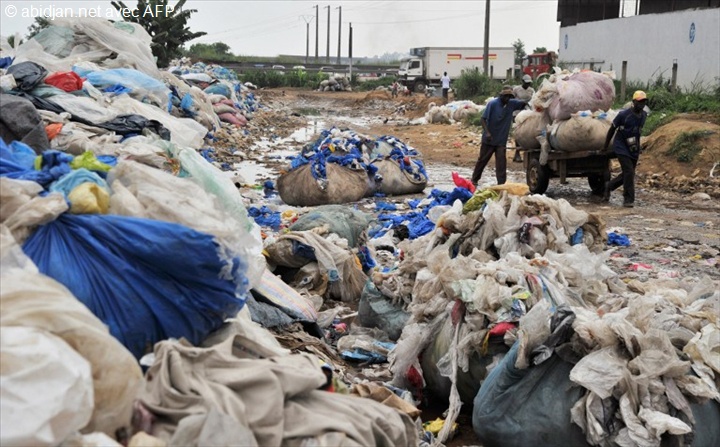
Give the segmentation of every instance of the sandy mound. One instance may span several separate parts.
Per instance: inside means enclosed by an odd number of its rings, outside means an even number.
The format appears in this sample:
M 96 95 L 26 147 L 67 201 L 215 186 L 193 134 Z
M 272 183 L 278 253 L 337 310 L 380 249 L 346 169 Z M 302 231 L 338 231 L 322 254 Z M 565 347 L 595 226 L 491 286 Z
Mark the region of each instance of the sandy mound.
M 685 175 L 690 176 L 708 177 L 711 169 L 715 163 L 720 163 L 720 125 L 707 120 L 701 121 L 694 116 L 680 116 L 667 124 L 656 129 L 643 143 L 644 152 L 640 159 L 639 171 L 646 174 L 665 173 L 674 177 Z M 706 132 L 706 135 L 694 142 L 697 152 L 690 161 L 679 161 L 677 155 L 669 153 L 676 139 L 684 133 L 699 132 Z M 719 175 L 720 168 L 716 168 L 715 176 Z

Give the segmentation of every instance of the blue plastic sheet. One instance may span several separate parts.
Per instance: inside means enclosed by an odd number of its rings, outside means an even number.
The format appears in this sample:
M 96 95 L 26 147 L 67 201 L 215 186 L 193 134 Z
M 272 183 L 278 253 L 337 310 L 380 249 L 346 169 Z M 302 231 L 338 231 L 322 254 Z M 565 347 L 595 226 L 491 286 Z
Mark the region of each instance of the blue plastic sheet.
M 246 296 L 236 296 L 236 284 L 248 281 L 239 266 L 245 264 L 236 258 L 230 279 L 222 279 L 220 273 L 225 264 L 218 256 L 214 237 L 177 224 L 140 218 L 106 215 L 64 215 L 40 228 L 24 243 L 23 250 L 37 265 L 40 271 L 63 284 L 110 328 L 110 332 L 138 358 L 150 351 L 156 342 L 173 337 L 186 339 L 196 345 L 221 326 L 226 318 L 233 317 L 244 306 Z
M 610 232 L 608 235 L 608 240 L 607 244 L 617 246 L 630 246 L 631 244 L 629 237 L 627 235 L 614 232 Z

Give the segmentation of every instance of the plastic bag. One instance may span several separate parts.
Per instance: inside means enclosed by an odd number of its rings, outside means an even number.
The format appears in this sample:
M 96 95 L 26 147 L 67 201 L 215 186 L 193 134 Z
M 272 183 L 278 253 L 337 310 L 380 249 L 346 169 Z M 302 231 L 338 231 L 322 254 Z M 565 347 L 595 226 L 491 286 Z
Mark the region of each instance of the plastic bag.
M 118 84 L 130 89 L 130 95 L 135 98 L 141 101 L 147 98 L 164 110 L 167 110 L 170 98 L 170 91 L 163 82 L 155 78 L 149 76 L 137 70 L 125 68 L 120 68 L 88 73 L 84 75 L 92 85 L 99 88 L 110 87 Z
M 43 29 L 33 37 L 34 40 L 41 44 L 44 50 L 51 55 L 61 58 L 69 56 L 73 49 L 75 42 L 75 36 L 73 30 L 67 27 L 51 25 L 44 29 Z
M 7 74 L 11 74 L 15 79 L 17 86 L 20 90 L 27 91 L 31 90 L 41 83 L 48 73 L 46 69 L 40 65 L 34 62 L 27 61 L 13 64 L 7 70 Z
M 47 84 L 52 85 L 66 92 L 71 92 L 81 90 L 83 86 L 83 79 L 71 70 L 70 72 L 56 72 L 46 77 L 44 81 Z
M 4 226 L 0 226 L 0 252 L 2 256 L 0 271 L 2 276 L 0 326 L 28 326 L 48 331 L 60 337 L 91 363 L 93 373 L 94 401 L 92 418 L 85 429 L 89 431 L 98 430 L 113 436 L 118 428 L 129 428 L 134 399 L 142 378 L 142 374 L 135 358 L 114 338 L 110 335 L 107 327 L 97 318 L 64 287 L 52 279 L 38 273 L 37 268 L 17 244 Z
M 107 190 L 99 186 L 95 183 L 89 182 L 85 182 L 74 188 L 68 195 L 68 199 L 71 203 L 70 212 L 74 214 L 107 214 L 109 207 L 109 194 Z
M 350 247 L 356 247 L 364 242 L 367 238 L 366 231 L 368 226 L 373 219 L 372 215 L 341 205 L 326 205 L 320 206 L 298 218 L 289 228 L 290 231 L 304 231 L 323 226 L 327 226 L 330 233 L 334 233 L 342 238 L 346 239 Z
M 189 118 L 177 118 L 154 106 L 140 102 L 126 95 L 120 95 L 114 99 L 110 107 L 119 115 L 135 114 L 140 115 L 149 120 L 154 120 L 159 122 L 170 131 L 171 139 L 172 142 L 182 147 L 189 147 L 195 149 L 199 149 L 203 144 L 203 139 L 207 133 L 207 129 L 199 123 Z M 108 121 L 103 120 L 97 122 Z
M 109 189 L 106 181 L 97 174 L 84 168 L 80 168 L 71 172 L 52 184 L 49 189 L 52 192 L 60 192 L 67 198 L 72 191 L 80 185 L 87 182 L 94 183 L 108 191 Z
M 93 397 L 92 372 L 89 363 L 60 338 L 40 329 L 18 326 L 0 328 L 0 352 L 2 356 L 2 371 L 0 375 L 0 420 L 2 427 L 0 438 L 1 445 L 13 445 L 56 446 L 72 433 L 84 427 L 92 417 Z
M 151 349 L 155 342 L 172 337 L 184 337 L 194 344 L 198 344 L 212 331 L 218 328 L 226 318 L 233 316 L 243 307 L 245 296 L 236 296 L 236 284 L 248 281 L 241 270 L 239 258 L 232 280 L 221 278 L 219 273 L 226 267 L 219 257 L 213 237 L 176 224 L 136 218 L 98 215 L 63 215 L 56 220 L 39 228 L 24 244 L 23 249 L 37 264 L 40 271 L 64 284 L 73 294 L 110 327 L 111 333 L 139 358 Z
M 265 267 L 265 259 L 262 253 L 262 239 L 260 235 L 260 228 L 248 215 L 241 196 L 232 181 L 217 168 L 206 161 L 197 151 L 187 148 L 183 148 L 164 142 L 159 142 L 165 144 L 169 153 L 175 158 L 179 160 L 184 170 L 188 172 L 193 180 L 204 188 L 206 192 L 215 196 L 226 213 L 230 215 L 242 230 L 238 232 L 237 238 L 242 241 L 242 257 L 248 264 L 247 276 L 250 281 L 251 287 L 260 277 Z

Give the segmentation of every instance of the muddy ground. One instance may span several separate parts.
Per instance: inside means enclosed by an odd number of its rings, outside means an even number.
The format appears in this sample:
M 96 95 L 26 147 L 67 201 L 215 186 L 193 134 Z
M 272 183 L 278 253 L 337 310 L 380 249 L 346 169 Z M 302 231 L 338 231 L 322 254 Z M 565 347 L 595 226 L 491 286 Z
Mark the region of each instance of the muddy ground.
M 592 195 L 586 179 L 571 177 L 565 185 L 553 178 L 546 193 L 549 197 L 568 200 L 574 207 L 602 215 L 608 229 L 630 236 L 631 246 L 611 248 L 610 266 L 625 280 L 655 278 L 686 278 L 692 281 L 720 278 L 720 165 L 720 117 L 689 115 L 680 118 L 659 129 L 644 141 L 645 153 L 641 156 L 635 208 L 622 208 L 622 191 L 617 189 L 609 203 L 602 202 L 599 197 Z M 478 129 L 463 124 L 441 125 L 422 124 L 422 118 L 431 102 L 437 102 L 437 98 L 414 97 L 392 98 L 388 92 L 319 92 L 275 89 L 259 91 L 258 95 L 268 108 L 257 115 L 262 123 L 243 144 L 244 170 L 254 171 L 254 177 L 239 182 L 251 185 L 262 184 L 264 180 L 275 180 L 287 163 L 281 156 L 263 157 L 262 153 L 269 147 L 284 156 L 295 154 L 321 131 L 334 125 L 372 136 L 394 135 L 421 152 L 431 181 L 422 197 L 433 187 L 448 190 L 452 188 L 451 172 L 456 171 L 466 178 L 470 177 L 479 148 L 480 134 Z M 681 163 L 666 153 L 677 135 L 687 129 L 708 130 L 708 138 L 703 139 L 693 163 Z M 458 420 L 461 429 L 447 445 L 454 446 L 478 444 L 472 429 L 470 409 L 465 407 Z M 523 164 L 511 161 L 515 151 L 508 150 L 508 182 L 525 182 Z M 444 406 L 423 407 L 423 421 L 441 416 Z M 481 180 L 481 186 L 496 183 L 492 160 Z M 357 204 L 360 209 L 371 208 L 372 198 Z M 412 197 L 383 198 L 387 201 L 402 202 Z M 619 172 L 619 167 L 614 165 L 614 173 Z

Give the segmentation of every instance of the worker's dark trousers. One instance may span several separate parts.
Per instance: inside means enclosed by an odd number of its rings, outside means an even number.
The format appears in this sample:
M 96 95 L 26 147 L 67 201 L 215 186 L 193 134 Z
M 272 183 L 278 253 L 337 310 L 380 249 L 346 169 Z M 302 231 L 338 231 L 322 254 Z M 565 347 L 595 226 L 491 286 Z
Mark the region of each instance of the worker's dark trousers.
M 473 184 L 477 184 L 481 178 L 483 170 L 487 165 L 491 157 L 495 155 L 496 178 L 498 185 L 505 184 L 506 180 L 506 167 L 507 163 L 506 156 L 506 146 L 492 146 L 482 142 L 478 158 L 473 172 L 471 180 Z
M 621 173 L 610 181 L 608 186 L 610 191 L 617 189 L 621 184 L 623 187 L 623 191 L 624 203 L 634 203 L 635 199 L 635 171 L 638 159 L 623 155 L 618 154 L 617 157 L 621 167 Z

